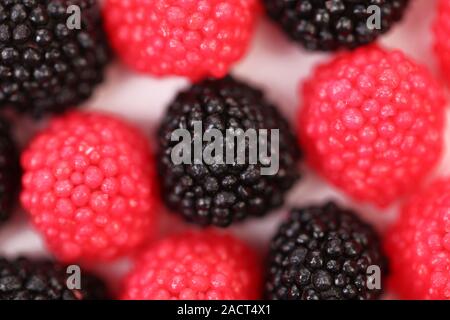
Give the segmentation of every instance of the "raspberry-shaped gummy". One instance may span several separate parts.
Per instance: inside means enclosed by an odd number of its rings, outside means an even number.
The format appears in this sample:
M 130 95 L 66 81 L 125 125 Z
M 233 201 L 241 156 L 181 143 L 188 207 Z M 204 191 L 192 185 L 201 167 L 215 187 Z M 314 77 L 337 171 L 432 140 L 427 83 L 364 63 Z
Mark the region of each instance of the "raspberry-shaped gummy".
M 102 27 L 101 13 L 96 0 L 0 0 L 0 107 L 12 107 L 19 111 L 25 111 L 37 116 L 47 112 L 61 112 L 68 108 L 79 104 L 91 95 L 96 85 L 103 80 L 103 70 L 109 59 L 108 45 Z
M 341 48 L 347 48 L 352 49 L 373 42 L 380 36 L 390 30 L 394 24 L 401 20 L 410 0 L 263 0 L 269 16 L 282 27 L 286 34 L 293 40 L 300 43 L 309 50 L 335 50 Z
M 436 54 L 442 70 L 442 75 L 446 77 L 450 84 L 450 36 L 449 38 L 450 30 L 450 1 L 446 0 L 440 0 L 438 4 L 437 15 L 433 28 L 434 34 L 434 46 Z
M 279 112 L 264 96 L 263 92 L 231 77 L 220 79 L 207 79 L 178 94 L 174 102 L 170 105 L 159 129 L 158 170 L 163 199 L 168 207 L 175 212 L 179 213 L 188 221 L 202 225 L 213 225 L 224 227 L 249 217 L 260 217 L 282 205 L 286 194 L 299 177 L 297 162 L 301 156 L 297 141 L 287 121 Z M 181 128 L 186 129 L 192 139 L 199 138 L 203 140 L 204 136 L 216 129 L 223 138 L 222 150 L 225 158 L 229 149 L 237 150 L 229 159 L 221 159 L 210 161 L 204 158 L 192 160 L 196 155 L 191 156 L 191 162 L 174 163 L 172 156 L 176 152 L 180 142 L 172 137 L 174 131 Z M 269 167 L 260 160 L 251 163 L 249 154 L 263 150 L 263 144 L 246 143 L 242 150 L 238 143 L 238 139 L 227 139 L 227 134 L 230 130 L 241 134 L 235 134 L 243 141 L 249 141 L 244 135 L 249 132 L 254 132 L 257 141 L 267 141 L 267 150 L 271 150 L 270 166 L 274 169 L 272 173 L 264 174 L 263 170 Z M 203 142 L 201 147 L 203 155 L 214 143 Z M 278 130 L 278 142 L 272 138 L 273 130 Z M 196 122 L 201 124 L 201 132 L 196 131 Z M 267 134 L 266 140 L 260 130 L 266 130 Z M 275 157 L 280 158 L 275 169 Z
M 330 62 L 320 65 L 303 86 L 303 108 L 300 112 L 300 135 L 310 165 L 331 182 L 359 201 L 370 202 L 385 206 L 414 190 L 434 167 L 441 155 L 445 100 L 442 89 L 433 79 L 427 70 L 419 65 L 399 51 L 388 51 L 375 46 L 370 46 L 351 52 L 341 53 Z
M 444 179 L 436 182 L 413 196 L 403 208 L 399 219 L 389 231 L 386 238 L 386 250 L 390 258 L 392 274 L 390 281 L 393 290 L 403 299 L 443 299 L 450 300 L 450 179 Z
M 81 288 L 77 289 L 68 287 L 68 283 L 72 284 L 69 278 L 71 274 L 67 272 L 69 270 L 62 265 L 49 260 L 41 260 L 33 261 L 26 258 L 21 258 L 10 260 L 0 257 L 0 300 L 101 300 L 108 299 L 108 291 L 102 280 L 94 275 L 81 270 L 80 281 Z
M 37 135 L 24 152 L 21 159 L 24 171 L 21 199 L 24 208 L 28 211 L 35 226 L 43 235 L 51 251 L 60 259 L 65 261 L 80 260 L 106 260 L 129 254 L 147 239 L 155 222 L 156 199 L 155 194 L 153 164 L 147 140 L 139 131 L 123 121 L 111 116 L 91 112 L 87 113 L 73 112 L 54 119 L 50 122 L 49 127 Z
M 169 237 L 154 244 L 137 259 L 135 266 L 126 279 L 122 299 L 153 300 L 179 299 L 196 300 L 239 300 L 256 299 L 260 298 L 261 280 L 259 260 L 253 251 L 239 240 L 229 235 L 219 233 L 209 230 L 198 232 L 187 232 Z
M 270 246 L 269 266 L 265 289 L 266 298 L 278 300 L 370 300 L 379 298 L 383 291 L 383 284 L 387 269 L 387 261 L 381 249 L 381 242 L 374 228 L 362 221 L 353 211 L 341 208 L 332 202 L 322 206 L 314 206 L 292 210 L 289 219 L 281 225 Z M 368 282 L 369 275 L 373 274 L 370 267 L 376 267 L 379 272 L 381 288 L 368 286 L 376 283 Z
M 7 220 L 11 215 L 17 197 L 20 184 L 20 168 L 18 150 L 10 131 L 10 127 L 6 120 L 0 117 L 0 224 Z
M 184 76 L 194 80 L 207 76 L 220 77 L 224 76 L 233 64 L 239 60 L 245 53 L 253 33 L 259 9 L 257 0 L 158 0 L 154 1 L 138 0 L 125 1 L 121 0 L 107 0 L 104 9 L 104 16 L 107 30 L 112 45 L 124 62 L 137 71 L 148 73 L 158 76 L 173 75 Z

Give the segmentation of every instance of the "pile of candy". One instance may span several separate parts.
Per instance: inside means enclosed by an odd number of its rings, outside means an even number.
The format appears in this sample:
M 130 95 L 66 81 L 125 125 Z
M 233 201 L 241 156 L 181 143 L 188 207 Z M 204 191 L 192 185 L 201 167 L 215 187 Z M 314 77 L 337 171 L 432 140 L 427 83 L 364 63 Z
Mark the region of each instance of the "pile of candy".
M 20 203 L 56 261 L 0 258 L 0 299 L 279 299 L 302 300 L 325 299 L 378 299 L 388 290 L 405 299 L 450 299 L 450 180 L 443 178 L 431 184 L 425 183 L 443 155 L 447 86 L 450 82 L 450 0 L 439 0 L 433 30 L 435 55 L 447 80 L 439 81 L 424 67 L 399 50 L 386 49 L 375 42 L 403 17 L 410 0 L 105 0 L 101 5 L 94 0 L 0 0 L 0 107 L 3 112 L 0 129 L 0 230 L 10 216 L 16 203 Z M 296 130 L 262 91 L 230 75 L 231 67 L 246 54 L 260 16 L 265 15 L 292 40 L 308 50 L 333 51 L 328 62 L 320 64 L 301 84 Z M 89 98 L 104 76 L 105 68 L 115 55 L 133 71 L 156 77 L 181 76 L 191 80 L 191 86 L 179 93 L 168 107 L 152 139 L 130 123 L 112 114 L 72 109 Z M 301 178 L 301 162 L 355 201 L 384 208 L 398 201 L 404 202 L 400 217 L 383 237 L 357 213 L 331 202 L 293 209 L 275 234 L 265 258 L 225 229 L 249 218 L 260 219 L 283 205 L 288 192 Z M 97 276 L 83 272 L 81 288 L 67 288 L 65 266 L 103 264 L 129 256 L 135 265 L 122 282 L 120 293 L 111 293 Z M 11 126 L 19 126 L 15 113 L 30 115 L 33 119 L 48 117 L 49 121 L 20 152 L 11 133 Z M 201 227 L 155 239 L 164 207 L 191 224 Z

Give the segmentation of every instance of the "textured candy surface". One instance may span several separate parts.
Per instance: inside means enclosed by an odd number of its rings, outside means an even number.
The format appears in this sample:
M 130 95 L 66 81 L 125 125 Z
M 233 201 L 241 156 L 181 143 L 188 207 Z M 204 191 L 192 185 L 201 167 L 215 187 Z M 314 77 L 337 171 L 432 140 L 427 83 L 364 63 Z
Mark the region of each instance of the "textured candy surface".
M 440 0 L 438 3 L 437 12 L 437 16 L 433 27 L 434 33 L 434 41 L 435 51 L 439 61 L 442 75 L 446 77 L 448 82 L 450 83 L 450 36 L 449 38 L 450 30 L 450 1 L 446 0 Z
M 260 217 L 283 204 L 286 193 L 294 184 L 299 177 L 297 163 L 301 156 L 296 139 L 287 122 L 274 106 L 265 99 L 262 92 L 229 76 L 219 80 L 207 79 L 180 93 L 168 109 L 159 130 L 158 170 L 163 198 L 170 209 L 181 214 L 188 221 L 203 225 L 214 225 L 224 227 L 249 217 Z M 171 157 L 179 144 L 178 139 L 172 140 L 172 135 L 176 129 L 186 128 L 191 138 L 200 135 L 196 132 L 194 122 L 201 123 L 200 139 L 213 130 L 218 130 L 224 138 L 222 151 L 226 157 L 227 149 L 236 150 L 231 159 L 220 159 L 210 162 L 203 157 L 187 163 L 175 164 Z M 256 154 L 258 160 L 251 163 L 248 155 L 258 150 L 258 145 L 247 143 L 244 147 L 244 151 L 239 150 L 238 139 L 226 139 L 228 130 L 242 131 L 238 136 L 245 139 L 244 134 L 253 131 L 254 137 L 266 141 L 267 150 L 271 150 L 271 166 L 275 170 L 266 176 L 261 169 L 267 168 Z M 212 143 L 204 142 L 201 149 L 203 154 L 211 147 Z M 278 130 L 278 144 L 272 136 L 273 129 Z M 267 130 L 267 141 L 261 133 L 260 129 Z M 259 151 L 263 150 L 262 142 Z
M 65 261 L 80 260 L 104 260 L 130 254 L 151 235 L 152 227 L 155 223 L 157 204 L 155 193 L 153 163 L 147 140 L 139 131 L 123 121 L 112 116 L 95 113 L 73 112 L 51 120 L 49 127 L 37 135 L 23 153 L 21 159 L 24 172 L 21 199 L 22 205 L 30 214 L 35 227 L 43 234 L 51 251 L 60 259 Z
M 102 26 L 101 13 L 96 0 L 0 0 L 0 107 L 12 107 L 17 110 L 31 113 L 36 116 L 49 112 L 61 112 L 70 107 L 74 107 L 89 97 L 97 84 L 103 80 L 103 70 L 109 59 L 109 51 L 106 39 Z M 70 5 L 76 5 L 81 10 L 75 11 L 71 10 Z
M 48 260 L 43 260 L 33 261 L 26 258 L 21 258 L 10 260 L 0 257 L 0 300 L 103 300 L 108 298 L 108 291 L 102 280 L 93 275 L 81 270 L 80 289 L 69 289 L 67 282 L 69 276 L 67 270 L 64 266 Z
M 197 232 L 189 232 L 169 237 L 151 246 L 137 261 L 135 267 L 126 278 L 122 298 L 127 299 L 150 300 L 174 299 L 199 300 L 217 300 L 257 299 L 260 297 L 261 281 L 260 262 L 254 252 L 239 240 L 225 234 L 221 234 L 211 230 Z
M 243 56 L 251 39 L 259 9 L 258 2 L 254 0 L 159 0 L 152 1 L 138 0 L 125 1 L 120 0 L 107 0 L 104 9 L 106 27 L 112 45 L 124 62 L 137 71 L 148 73 L 158 76 L 173 75 L 183 76 L 196 80 L 206 76 L 221 77 L 227 74 L 231 66 Z
M 446 179 L 436 182 L 412 197 L 403 208 L 399 219 L 389 231 L 386 238 L 386 250 L 389 256 L 391 263 L 392 276 L 390 282 L 393 290 L 403 299 L 450 299 L 450 180 Z
M 310 165 L 331 182 L 346 192 L 356 200 L 384 206 L 413 191 L 434 167 L 440 157 L 443 145 L 444 106 L 445 102 L 442 88 L 434 81 L 428 71 L 398 51 L 388 51 L 375 46 L 370 46 L 340 54 L 332 61 L 318 67 L 302 88 L 303 96 L 303 107 L 299 115 L 301 140 Z
M 267 299 L 284 300 L 370 300 L 377 299 L 383 292 L 383 286 L 387 270 L 387 261 L 381 249 L 381 242 L 376 232 L 371 226 L 360 220 L 354 212 L 340 208 L 333 202 L 320 207 L 316 206 L 299 209 L 293 209 L 288 220 L 282 224 L 271 243 L 270 250 L 268 275 L 265 286 L 265 295 Z M 381 273 L 381 289 L 369 287 L 368 274 L 372 274 L 369 267 L 376 266 Z
M 408 4 L 409 0 L 307 0 L 263 0 L 269 16 L 282 27 L 285 32 L 295 41 L 299 42 L 309 50 L 335 50 L 341 48 L 348 48 L 352 49 L 375 41 L 379 36 L 389 31 L 393 25 L 401 19 Z

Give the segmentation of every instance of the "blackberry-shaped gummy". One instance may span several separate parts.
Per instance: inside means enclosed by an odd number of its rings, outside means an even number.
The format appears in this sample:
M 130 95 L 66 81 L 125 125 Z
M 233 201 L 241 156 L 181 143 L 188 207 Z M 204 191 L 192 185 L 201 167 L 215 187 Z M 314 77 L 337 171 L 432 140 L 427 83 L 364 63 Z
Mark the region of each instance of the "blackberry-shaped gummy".
M 0 257 L 0 300 L 103 300 L 108 298 L 107 289 L 103 281 L 91 274 L 81 271 L 81 289 L 69 289 L 67 281 L 70 275 L 65 267 L 54 262 L 47 260 L 32 261 L 26 258 L 18 258 L 13 260 L 9 260 Z M 69 284 L 73 283 L 69 279 Z
M 293 40 L 299 42 L 307 49 L 327 51 L 343 48 L 352 49 L 372 42 L 379 36 L 389 31 L 393 24 L 400 20 L 410 0 L 288 0 L 263 0 L 269 16 L 278 23 Z M 373 28 L 371 19 L 375 15 L 380 12 L 380 28 Z M 377 6 L 379 11 L 373 11 L 371 6 Z
M 0 118 L 0 224 L 9 218 L 17 195 L 20 184 L 20 169 L 18 153 L 15 143 L 11 135 L 9 124 L 4 119 Z
M 315 300 L 325 300 L 376 299 L 381 295 L 382 291 L 367 285 L 369 266 L 379 266 L 383 281 L 387 271 L 387 261 L 381 250 L 381 244 L 377 234 L 372 227 L 360 220 L 352 211 L 341 209 L 333 203 L 329 203 L 322 207 L 313 206 L 302 209 L 293 209 L 288 220 L 281 227 L 271 243 L 270 251 L 269 266 L 265 291 L 266 298 L 270 299 Z
M 202 225 L 213 225 L 225 227 L 236 221 L 242 220 L 248 216 L 261 216 L 282 204 L 285 194 L 299 177 L 296 166 L 301 154 L 287 122 L 272 104 L 266 101 L 262 92 L 230 77 L 217 80 L 208 79 L 179 94 L 168 110 L 159 129 L 159 150 L 158 163 L 162 195 L 166 204 L 170 209 L 183 215 L 186 220 Z M 192 141 L 191 163 L 175 164 L 172 160 L 173 149 L 179 144 L 180 140 L 172 141 L 171 136 L 175 129 L 187 129 L 192 138 L 197 136 L 193 128 L 201 122 L 203 135 L 213 129 L 219 130 L 223 137 L 223 154 L 225 158 L 227 148 L 234 147 L 234 161 L 211 162 L 200 159 L 192 159 L 196 150 Z M 257 134 L 258 139 L 263 138 L 260 129 L 267 129 L 267 150 L 272 150 L 272 156 L 276 156 L 276 147 L 271 138 L 272 129 L 279 129 L 279 170 L 273 175 L 262 174 L 262 161 L 249 161 L 250 144 L 245 144 L 245 161 L 238 161 L 238 139 L 234 139 L 234 146 L 226 137 L 226 132 L 231 129 L 244 134 L 251 131 Z M 203 142 L 202 152 L 211 147 L 211 143 Z M 196 164 L 194 160 L 202 160 Z
M 11 107 L 22 112 L 28 112 L 37 117 L 48 112 L 61 112 L 68 108 L 79 104 L 90 96 L 95 86 L 102 81 L 104 68 L 109 59 L 109 51 L 102 27 L 102 23 L 99 8 L 95 0 L 0 0 L 0 108 Z M 78 6 L 80 12 L 73 10 L 72 5 Z

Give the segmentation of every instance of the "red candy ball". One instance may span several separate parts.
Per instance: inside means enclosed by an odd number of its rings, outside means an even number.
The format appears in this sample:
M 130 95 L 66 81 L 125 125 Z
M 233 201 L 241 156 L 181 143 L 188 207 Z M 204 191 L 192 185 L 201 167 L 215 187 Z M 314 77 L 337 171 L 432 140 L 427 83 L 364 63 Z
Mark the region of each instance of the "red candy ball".
M 125 63 L 138 71 L 159 76 L 173 75 L 184 76 L 194 80 L 209 76 L 221 77 L 227 74 L 230 67 L 244 55 L 252 36 L 259 11 L 258 0 L 156 0 L 152 1 L 136 0 L 106 0 L 104 8 L 104 16 L 106 29 L 113 47 Z
M 242 299 L 258 299 L 261 294 L 261 274 L 259 261 L 254 252 L 243 243 L 229 235 L 222 234 L 209 230 L 198 232 L 188 232 L 170 237 L 159 242 L 150 247 L 137 261 L 135 267 L 126 279 L 122 299 L 148 300 L 183 299 L 191 300 Z
M 436 54 L 438 58 L 443 76 L 447 78 L 447 79 L 450 84 L 450 36 L 449 38 L 450 30 L 450 1 L 446 0 L 440 0 L 438 5 L 437 12 L 437 17 L 434 24 L 433 28 L 434 34 L 434 46 Z
M 443 144 L 444 108 L 445 102 L 442 88 L 434 81 L 429 72 L 399 51 L 388 51 L 373 45 L 350 52 L 343 52 L 331 61 L 318 67 L 311 77 L 303 86 L 303 107 L 300 112 L 299 125 L 301 141 L 310 165 L 324 177 L 358 201 L 375 203 L 380 206 L 386 206 L 415 189 L 435 166 L 441 155 Z
M 62 261 L 86 260 L 106 260 L 129 254 L 140 245 L 152 234 L 157 208 L 154 179 L 153 162 L 147 140 L 139 131 L 123 121 L 111 116 L 94 113 L 73 112 L 51 120 L 49 126 L 34 138 L 23 154 L 21 160 L 24 172 L 21 199 L 23 207 L 28 211 L 35 226 L 43 235 L 51 251 Z
M 412 198 L 402 210 L 400 218 L 388 233 L 386 243 L 386 250 L 390 258 L 391 282 L 392 289 L 403 299 L 450 299 L 450 180 L 446 179 L 435 183 Z

